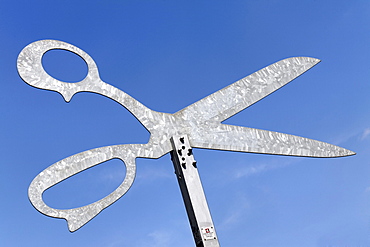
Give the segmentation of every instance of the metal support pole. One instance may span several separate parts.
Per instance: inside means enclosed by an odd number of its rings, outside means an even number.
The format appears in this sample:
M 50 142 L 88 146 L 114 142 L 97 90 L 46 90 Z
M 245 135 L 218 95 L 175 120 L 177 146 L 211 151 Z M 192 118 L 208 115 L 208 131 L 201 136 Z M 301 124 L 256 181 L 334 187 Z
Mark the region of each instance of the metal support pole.
M 172 137 L 171 141 L 173 149 L 171 152 L 171 158 L 173 163 L 184 202 L 193 234 L 194 239 L 197 247 L 220 247 L 216 233 L 216 232 L 208 206 L 201 182 L 190 144 L 187 135 Z

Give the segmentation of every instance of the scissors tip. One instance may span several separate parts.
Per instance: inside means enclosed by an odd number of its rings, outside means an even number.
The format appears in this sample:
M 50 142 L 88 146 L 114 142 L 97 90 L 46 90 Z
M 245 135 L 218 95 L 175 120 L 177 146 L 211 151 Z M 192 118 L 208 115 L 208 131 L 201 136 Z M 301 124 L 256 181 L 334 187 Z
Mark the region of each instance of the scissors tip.
M 309 57 L 303 57 L 306 59 L 313 65 L 311 66 L 314 66 L 321 62 L 321 60 L 317 58 Z
M 356 155 L 356 153 L 350 150 L 343 148 L 338 148 L 340 149 L 337 151 L 340 151 L 331 157 L 343 157 Z
M 352 156 L 357 154 L 357 153 L 349 150 L 349 152 L 347 156 Z
M 321 60 L 317 58 L 316 58 L 312 58 L 316 65 L 317 64 L 321 62 Z

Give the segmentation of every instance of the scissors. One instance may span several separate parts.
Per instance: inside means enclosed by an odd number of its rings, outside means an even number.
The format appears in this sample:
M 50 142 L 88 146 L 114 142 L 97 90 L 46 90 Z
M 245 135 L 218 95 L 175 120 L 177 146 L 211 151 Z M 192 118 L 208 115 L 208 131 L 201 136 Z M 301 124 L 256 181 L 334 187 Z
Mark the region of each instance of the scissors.
M 267 154 L 313 157 L 336 157 L 354 155 L 352 151 L 330 144 L 302 137 L 264 130 L 224 124 L 222 122 L 253 104 L 280 88 L 320 62 L 318 59 L 307 57 L 295 57 L 284 59 L 262 69 L 220 90 L 173 114 L 164 113 L 151 110 L 129 95 L 117 88 L 102 81 L 99 76 L 97 65 L 87 53 L 75 46 L 65 42 L 54 40 L 40 40 L 27 45 L 19 54 L 17 64 L 19 75 L 25 82 L 34 87 L 58 92 L 63 96 L 66 102 L 70 101 L 73 95 L 79 92 L 91 92 L 103 95 L 119 103 L 135 116 L 150 133 L 150 138 L 147 144 L 130 144 L 106 146 L 85 151 L 71 156 L 59 161 L 48 167 L 36 176 L 29 186 L 28 194 L 30 201 L 37 210 L 46 215 L 57 218 L 63 218 L 67 220 L 68 228 L 72 232 L 77 230 L 106 208 L 123 196 L 130 188 L 134 180 L 136 172 L 135 158 L 149 158 L 156 159 L 172 151 L 170 139 L 174 136 L 187 135 L 191 147 L 199 148 Z M 45 190 L 62 181 L 76 174 L 101 163 L 116 158 L 122 160 L 126 167 L 125 179 L 114 192 L 100 200 L 85 206 L 69 209 L 57 209 L 49 207 L 43 200 L 42 195 Z M 68 83 L 60 81 L 47 74 L 42 65 L 42 57 L 48 50 L 59 49 L 70 51 L 78 55 L 86 62 L 88 69 L 88 74 L 82 81 L 74 83 Z

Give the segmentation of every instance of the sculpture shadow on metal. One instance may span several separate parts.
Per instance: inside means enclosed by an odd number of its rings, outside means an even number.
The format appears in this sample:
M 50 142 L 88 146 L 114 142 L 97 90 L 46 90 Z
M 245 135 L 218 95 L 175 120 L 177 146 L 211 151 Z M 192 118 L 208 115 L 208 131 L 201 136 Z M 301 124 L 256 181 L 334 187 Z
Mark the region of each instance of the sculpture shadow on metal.
M 30 85 L 39 88 L 59 92 L 68 103 L 74 94 L 81 92 L 92 92 L 100 94 L 112 99 L 119 103 L 134 115 L 151 134 L 148 144 L 129 144 L 108 146 L 89 150 L 73 155 L 55 163 L 44 170 L 35 177 L 29 187 L 28 193 L 30 201 L 37 210 L 46 215 L 53 217 L 66 219 L 70 231 L 76 231 L 107 207 L 124 195 L 130 188 L 134 180 L 136 171 L 135 158 L 159 158 L 172 150 L 170 137 L 186 135 L 189 139 L 190 147 L 267 154 L 313 157 L 338 157 L 356 154 L 346 149 L 326 143 L 301 137 L 265 130 L 222 124 L 222 122 L 260 100 L 286 84 L 317 64 L 320 60 L 308 57 L 294 57 L 282 60 L 264 68 L 210 95 L 187 107 L 173 114 L 162 113 L 151 110 L 124 92 L 104 82 L 100 79 L 97 66 L 92 58 L 82 50 L 70 44 L 55 40 L 41 40 L 32 43 L 25 47 L 18 56 L 17 65 L 19 74 L 24 81 Z M 115 158 L 122 160 L 126 167 L 126 175 L 124 180 L 115 191 L 100 200 L 85 206 L 71 209 L 54 209 L 45 204 L 42 197 L 43 192 L 54 185 L 86 169 Z M 61 49 L 73 52 L 81 57 L 86 63 L 88 67 L 88 74 L 82 81 L 74 83 L 68 83 L 57 80 L 46 73 L 42 65 L 42 57 L 48 50 Z

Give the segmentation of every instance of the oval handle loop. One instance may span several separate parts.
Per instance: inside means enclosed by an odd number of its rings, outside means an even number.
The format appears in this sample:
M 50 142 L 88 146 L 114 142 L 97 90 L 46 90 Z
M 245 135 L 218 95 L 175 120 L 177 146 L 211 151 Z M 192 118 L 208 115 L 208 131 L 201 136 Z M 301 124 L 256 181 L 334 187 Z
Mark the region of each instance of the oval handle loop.
M 17 60 L 17 67 L 20 77 L 29 85 L 39 88 L 59 92 L 68 103 L 74 94 L 80 91 L 85 91 L 88 86 L 87 82 L 93 82 L 97 83 L 101 82 L 96 64 L 92 58 L 87 53 L 75 46 L 65 42 L 54 40 L 40 40 L 27 45 L 20 53 Z M 81 82 L 69 83 L 58 80 L 48 74 L 44 69 L 42 63 L 42 56 L 48 51 L 55 49 L 63 49 L 74 53 L 81 57 L 86 63 L 88 67 L 88 72 L 86 77 Z
M 29 187 L 28 193 L 30 201 L 35 208 L 42 213 L 48 216 L 58 218 L 63 218 L 67 220 L 69 230 L 72 232 L 77 230 L 97 215 L 104 209 L 112 204 L 125 194 L 130 188 L 134 180 L 136 172 L 135 158 L 137 158 L 143 144 L 127 144 L 122 145 L 102 147 L 82 152 L 66 158 L 50 166 L 37 175 L 32 182 Z M 85 206 L 71 209 L 57 209 L 47 206 L 43 200 L 42 195 L 45 190 L 70 177 L 89 168 L 114 158 L 118 158 L 124 162 L 126 167 L 126 175 L 124 180 L 117 189 L 107 196 L 100 200 Z

